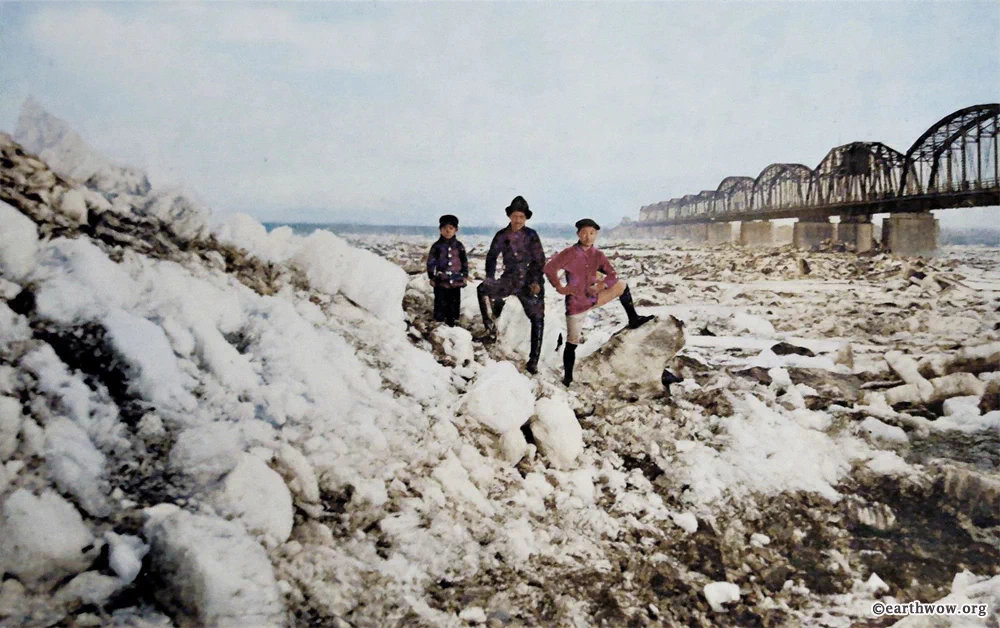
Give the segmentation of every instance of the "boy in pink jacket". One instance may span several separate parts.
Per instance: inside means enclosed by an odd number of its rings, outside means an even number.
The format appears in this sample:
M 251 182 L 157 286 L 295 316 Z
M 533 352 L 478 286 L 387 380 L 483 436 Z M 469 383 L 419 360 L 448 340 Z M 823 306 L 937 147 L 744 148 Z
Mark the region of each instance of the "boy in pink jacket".
M 586 314 L 591 308 L 604 305 L 615 298 L 619 299 L 628 317 L 628 327 L 634 329 L 653 319 L 652 315 L 640 316 L 636 313 L 629 288 L 625 282 L 617 277 L 615 270 L 607 258 L 595 245 L 600 226 L 592 219 L 586 218 L 575 223 L 579 242 L 565 249 L 550 259 L 544 266 L 544 274 L 559 293 L 566 296 L 567 328 L 567 338 L 563 358 L 565 372 L 563 382 L 567 387 L 572 383 L 576 348 L 582 341 L 582 329 Z M 558 276 L 560 270 L 564 271 L 566 284 L 561 283 Z M 597 277 L 598 270 L 606 276 L 599 283 Z

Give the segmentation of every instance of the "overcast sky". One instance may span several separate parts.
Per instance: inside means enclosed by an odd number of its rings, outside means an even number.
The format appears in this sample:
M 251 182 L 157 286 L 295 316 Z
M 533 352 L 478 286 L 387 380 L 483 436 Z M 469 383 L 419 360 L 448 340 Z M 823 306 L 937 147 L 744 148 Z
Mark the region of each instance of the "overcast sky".
M 569 222 L 586 215 L 613 225 L 645 204 L 717 187 L 725 175 L 755 175 L 772 162 L 801 162 L 815 168 L 831 147 L 857 140 L 881 141 L 903 152 L 934 122 L 963 106 L 1000 101 L 1000 2 L 615 3 L 351 3 L 239 4 L 107 3 L 65 4 L 0 2 L 0 128 L 12 132 L 22 100 L 30 93 L 110 158 L 146 169 L 155 182 L 182 182 L 219 214 L 241 210 L 264 220 L 354 221 L 376 223 L 434 224 L 439 213 L 456 213 L 468 224 L 495 224 L 513 195 L 525 195 L 540 222 Z M 1000 223 L 1000 210 L 952 210 L 942 215 L 946 225 Z

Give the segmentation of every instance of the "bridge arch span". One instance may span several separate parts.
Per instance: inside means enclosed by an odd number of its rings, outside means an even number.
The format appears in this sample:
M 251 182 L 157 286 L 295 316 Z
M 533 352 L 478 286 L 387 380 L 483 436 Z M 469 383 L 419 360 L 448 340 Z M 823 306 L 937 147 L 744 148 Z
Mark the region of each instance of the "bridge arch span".
M 900 190 L 905 167 L 905 155 L 886 145 L 878 142 L 854 142 L 833 148 L 815 170 L 814 188 L 809 197 L 809 206 L 828 206 L 859 204 L 895 198 Z
M 715 202 L 715 213 L 724 214 L 747 211 L 750 207 L 754 178 L 746 176 L 731 176 L 724 179 L 717 188 Z
M 918 138 L 906 153 L 906 158 L 909 165 L 900 189 L 904 194 L 928 194 L 938 192 L 957 192 L 993 188 L 1000 179 L 998 152 L 998 119 L 1000 115 L 1000 105 L 995 103 L 970 106 L 959 110 L 941 119 Z
M 803 164 L 791 163 L 777 163 L 770 165 L 763 170 L 754 182 L 752 190 L 751 210 L 756 213 L 764 210 L 803 206 L 808 202 L 808 196 L 814 177 L 814 171 Z

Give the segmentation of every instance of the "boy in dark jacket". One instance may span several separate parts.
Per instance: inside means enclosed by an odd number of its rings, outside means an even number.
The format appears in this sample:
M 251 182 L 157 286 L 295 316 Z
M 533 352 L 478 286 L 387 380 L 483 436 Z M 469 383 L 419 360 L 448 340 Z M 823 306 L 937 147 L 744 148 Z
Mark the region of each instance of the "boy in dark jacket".
M 434 289 L 434 305 L 433 312 L 434 320 L 445 322 L 449 327 L 454 326 L 460 315 L 461 290 L 466 284 L 469 272 L 466 250 L 461 242 L 456 239 L 459 221 L 455 215 L 442 215 L 439 220 L 439 229 L 441 236 L 432 246 L 428 255 L 427 264 L 428 276 Z

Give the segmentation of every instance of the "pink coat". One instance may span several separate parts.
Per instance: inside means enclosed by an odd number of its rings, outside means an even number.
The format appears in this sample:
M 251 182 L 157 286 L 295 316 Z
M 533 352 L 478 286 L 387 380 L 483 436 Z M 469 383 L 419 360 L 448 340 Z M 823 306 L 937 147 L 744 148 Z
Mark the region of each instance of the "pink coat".
M 606 275 L 603 283 L 607 287 L 613 286 L 618 280 L 615 270 L 604 254 L 595 246 L 585 249 L 577 243 L 552 257 L 544 266 L 544 274 L 554 286 L 560 285 L 558 277 L 559 270 L 565 271 L 566 284 L 573 290 L 572 294 L 566 296 L 566 310 L 568 315 L 574 315 L 587 311 L 596 305 L 597 298 L 587 294 L 586 289 L 596 281 L 596 274 L 598 270 Z

